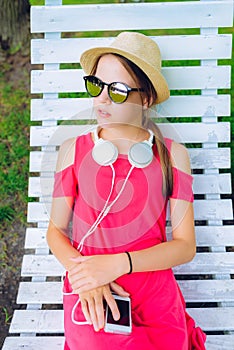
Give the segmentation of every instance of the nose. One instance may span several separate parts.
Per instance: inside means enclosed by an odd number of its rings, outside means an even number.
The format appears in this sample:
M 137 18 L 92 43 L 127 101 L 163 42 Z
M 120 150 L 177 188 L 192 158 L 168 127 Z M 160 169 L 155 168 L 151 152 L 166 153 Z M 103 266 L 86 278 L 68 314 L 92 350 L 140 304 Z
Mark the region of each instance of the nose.
M 98 97 L 95 98 L 101 103 L 106 103 L 110 104 L 112 102 L 109 96 L 108 91 L 108 86 L 104 86 L 104 87 L 101 93 Z

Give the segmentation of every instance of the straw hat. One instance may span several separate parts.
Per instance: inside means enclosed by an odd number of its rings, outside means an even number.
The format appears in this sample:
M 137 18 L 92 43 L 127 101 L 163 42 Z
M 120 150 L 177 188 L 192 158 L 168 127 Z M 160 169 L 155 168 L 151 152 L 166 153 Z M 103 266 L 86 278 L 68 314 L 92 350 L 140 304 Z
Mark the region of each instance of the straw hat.
M 109 47 L 98 47 L 87 50 L 81 56 L 80 63 L 86 74 L 90 74 L 97 60 L 102 54 L 113 53 L 121 55 L 134 63 L 147 75 L 154 87 L 157 93 L 157 98 L 155 103 L 160 103 L 168 99 L 170 94 L 167 83 L 161 72 L 161 55 L 157 44 L 149 37 L 137 32 L 121 32 Z

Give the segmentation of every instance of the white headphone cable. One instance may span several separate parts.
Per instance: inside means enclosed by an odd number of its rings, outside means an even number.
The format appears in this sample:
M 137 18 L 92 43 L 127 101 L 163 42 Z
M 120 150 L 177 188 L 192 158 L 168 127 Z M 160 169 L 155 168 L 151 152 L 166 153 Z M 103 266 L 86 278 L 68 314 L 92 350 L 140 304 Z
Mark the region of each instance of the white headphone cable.
M 79 296 L 73 307 L 71 313 L 71 318 L 73 323 L 79 325 L 86 325 L 90 323 L 86 321 L 76 321 L 75 318 L 75 311 L 77 307 L 80 302 L 80 299 Z M 78 296 L 78 295 L 72 292 L 66 292 L 62 291 L 62 294 L 66 296 L 69 296 L 74 295 Z
M 122 193 L 131 174 L 135 166 L 133 164 L 131 167 L 118 194 L 114 200 L 113 200 L 109 206 L 108 205 L 111 195 L 113 191 L 114 185 L 115 175 L 115 171 L 112 164 L 110 165 L 111 167 L 113 172 L 112 181 L 111 191 L 110 192 L 106 202 L 102 210 L 94 223 L 81 240 L 77 249 L 81 252 L 82 251 L 85 239 L 91 235 L 96 229 L 97 227 L 104 218 L 109 212 L 112 207 L 116 202 L 119 198 Z
M 108 204 L 114 188 L 115 176 L 115 172 L 114 168 L 112 164 L 110 164 L 110 166 L 112 170 L 112 177 L 111 188 L 108 197 L 102 210 L 99 214 L 97 218 L 85 235 L 84 235 L 79 244 L 77 249 L 81 252 L 82 251 L 84 242 L 87 237 L 91 235 L 101 221 L 99 221 L 100 217 L 102 217 L 102 216 L 105 211 Z

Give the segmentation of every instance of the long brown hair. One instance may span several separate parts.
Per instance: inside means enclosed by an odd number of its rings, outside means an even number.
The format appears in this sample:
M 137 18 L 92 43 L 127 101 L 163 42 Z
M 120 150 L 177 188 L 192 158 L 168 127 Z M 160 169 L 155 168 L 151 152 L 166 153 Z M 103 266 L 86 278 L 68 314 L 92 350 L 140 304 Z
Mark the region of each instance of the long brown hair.
M 155 142 L 161 165 L 163 177 L 163 186 L 162 191 L 164 196 L 168 197 L 172 194 L 173 188 L 173 180 L 172 165 L 169 153 L 167 148 L 162 134 L 158 126 L 149 118 L 143 113 L 142 126 L 146 129 L 152 130 L 155 136 Z M 157 97 L 157 93 L 154 88 L 150 80 L 146 74 L 135 64 L 133 62 L 122 56 L 117 54 L 112 54 L 115 55 L 120 62 L 128 72 L 136 83 L 138 87 L 142 89 L 141 96 L 142 100 L 147 97 L 148 103 L 148 107 L 154 105 Z M 90 74 L 95 74 L 97 67 L 99 61 L 102 56 L 100 56 L 96 62 Z

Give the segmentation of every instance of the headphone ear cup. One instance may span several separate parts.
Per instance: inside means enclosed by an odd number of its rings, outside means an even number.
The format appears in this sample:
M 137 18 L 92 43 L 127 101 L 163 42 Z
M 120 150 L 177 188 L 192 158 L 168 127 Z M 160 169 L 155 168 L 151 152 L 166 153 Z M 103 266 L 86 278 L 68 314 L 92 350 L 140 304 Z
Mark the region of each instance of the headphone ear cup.
M 144 168 L 146 167 L 152 162 L 153 158 L 153 153 L 152 148 L 148 142 L 141 142 L 139 143 L 133 144 L 129 150 L 128 157 L 128 159 L 131 165 L 138 168 Z
M 112 143 L 109 141 L 101 139 L 97 139 L 99 140 L 96 142 L 95 141 L 95 146 L 93 147 L 92 154 L 93 159 L 100 165 L 103 166 L 108 166 L 114 163 L 116 160 L 118 156 L 118 150 L 116 146 Z

